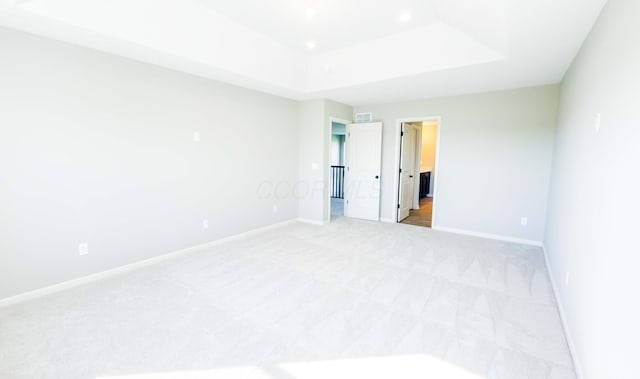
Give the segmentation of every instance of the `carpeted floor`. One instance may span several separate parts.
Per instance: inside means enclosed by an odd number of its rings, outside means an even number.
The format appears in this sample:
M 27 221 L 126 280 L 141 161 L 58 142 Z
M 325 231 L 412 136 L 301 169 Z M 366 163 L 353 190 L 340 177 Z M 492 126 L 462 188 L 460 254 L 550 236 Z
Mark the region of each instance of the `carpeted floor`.
M 410 213 L 408 217 L 401 221 L 401 223 L 425 227 L 432 227 L 432 213 L 433 197 L 425 197 L 420 199 L 420 203 L 419 204 L 420 208 L 416 210 L 410 210 Z
M 541 379 L 576 379 L 540 248 L 455 235 L 406 225 L 361 221 L 340 217 L 326 227 L 294 223 L 266 233 L 253 235 L 59 293 L 0 308 L 0 378 L 129 379 L 205 378 L 286 379 L 344 378 Z

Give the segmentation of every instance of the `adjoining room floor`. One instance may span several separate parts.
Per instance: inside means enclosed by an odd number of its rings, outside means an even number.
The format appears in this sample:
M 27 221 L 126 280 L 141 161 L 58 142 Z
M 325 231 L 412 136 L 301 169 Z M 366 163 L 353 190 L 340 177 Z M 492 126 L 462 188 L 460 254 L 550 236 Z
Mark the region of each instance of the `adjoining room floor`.
M 432 213 L 433 197 L 424 197 L 419 200 L 419 209 L 414 210 L 410 210 L 410 213 L 408 217 L 401 221 L 401 223 L 406 224 L 425 227 L 432 227 Z
M 516 379 L 576 379 L 540 248 L 455 235 L 418 227 L 353 220 L 342 217 L 323 227 L 296 223 L 159 263 L 152 266 L 37 299 L 0 308 L 0 378 L 116 379 L 125 374 L 130 379 L 201 378 L 291 379 L 332 378 L 397 378 Z
M 344 199 L 335 198 L 331 198 L 331 217 L 332 219 L 338 217 L 344 216 Z

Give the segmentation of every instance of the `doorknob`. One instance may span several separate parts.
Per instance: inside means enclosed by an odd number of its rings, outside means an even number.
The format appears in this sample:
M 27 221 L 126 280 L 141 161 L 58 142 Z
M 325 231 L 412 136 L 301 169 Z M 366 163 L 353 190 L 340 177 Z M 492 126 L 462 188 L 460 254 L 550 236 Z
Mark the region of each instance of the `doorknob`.
M 379 175 L 377 175 L 376 174 L 375 179 L 379 179 Z
M 412 178 L 415 176 L 411 175 L 408 177 Z

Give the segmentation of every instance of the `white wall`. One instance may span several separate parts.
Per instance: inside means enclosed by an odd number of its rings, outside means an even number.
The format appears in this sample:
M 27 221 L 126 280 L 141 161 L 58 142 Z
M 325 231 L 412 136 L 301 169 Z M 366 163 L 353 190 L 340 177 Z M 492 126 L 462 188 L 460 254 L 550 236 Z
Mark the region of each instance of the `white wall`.
M 636 0 L 610 0 L 562 83 L 559 115 L 545 243 L 552 277 L 557 287 L 558 300 L 563 310 L 577 361 L 586 379 L 623 379 L 640 378 L 640 367 L 637 363 L 640 337 L 639 280 L 638 269 L 640 265 L 638 237 L 640 225 L 637 218 L 640 213 L 640 94 L 640 22 L 640 3 Z M 597 113 L 601 113 L 601 131 L 596 130 Z M 565 284 L 566 272 L 570 272 L 569 283 Z
M 298 173 L 297 102 L 228 85 L 5 29 L 0 30 L 0 298 L 82 276 L 281 221 L 297 217 L 297 201 L 290 195 L 280 199 L 270 197 L 268 185 L 258 197 L 261 183 L 296 182 Z M 90 253 L 82 258 L 78 256 L 78 242 L 88 242 Z M 193 131 L 200 131 L 202 142 L 193 143 Z M 202 218 L 210 219 L 210 229 L 202 230 Z M 279 207 L 276 215 L 271 209 L 275 203 Z
M 394 219 L 395 206 L 394 195 L 395 154 L 397 141 L 396 123 L 399 118 L 416 118 L 428 116 L 441 116 L 439 157 L 438 190 L 436 202 L 436 222 L 438 226 L 499 235 L 537 241 L 541 241 L 543 237 L 551 160 L 556 117 L 558 86 L 544 86 L 524 89 L 391 104 L 361 106 L 356 108 L 356 112 L 373 112 L 374 119 L 383 121 L 383 156 L 381 186 L 381 218 Z M 528 227 L 520 226 L 521 216 L 528 216 Z

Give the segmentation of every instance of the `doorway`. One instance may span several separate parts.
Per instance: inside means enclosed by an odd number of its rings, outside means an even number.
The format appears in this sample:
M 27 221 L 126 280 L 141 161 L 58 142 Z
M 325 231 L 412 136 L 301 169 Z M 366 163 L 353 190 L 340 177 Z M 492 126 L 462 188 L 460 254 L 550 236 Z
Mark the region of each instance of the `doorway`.
M 399 122 L 400 146 L 399 144 L 397 192 L 397 207 L 396 222 L 429 228 L 433 226 L 437 159 L 440 122 L 439 117 L 419 120 L 407 120 Z
M 343 216 L 353 218 L 376 221 L 380 221 L 380 212 L 382 140 L 382 122 L 354 123 L 346 120 L 330 117 L 328 145 L 326 159 L 329 170 L 325 177 L 328 184 L 325 188 L 327 194 L 328 220 L 330 222 Z
M 331 121 L 331 128 L 330 151 L 330 219 L 332 220 L 344 216 L 345 170 L 345 156 L 346 124 L 334 121 Z

